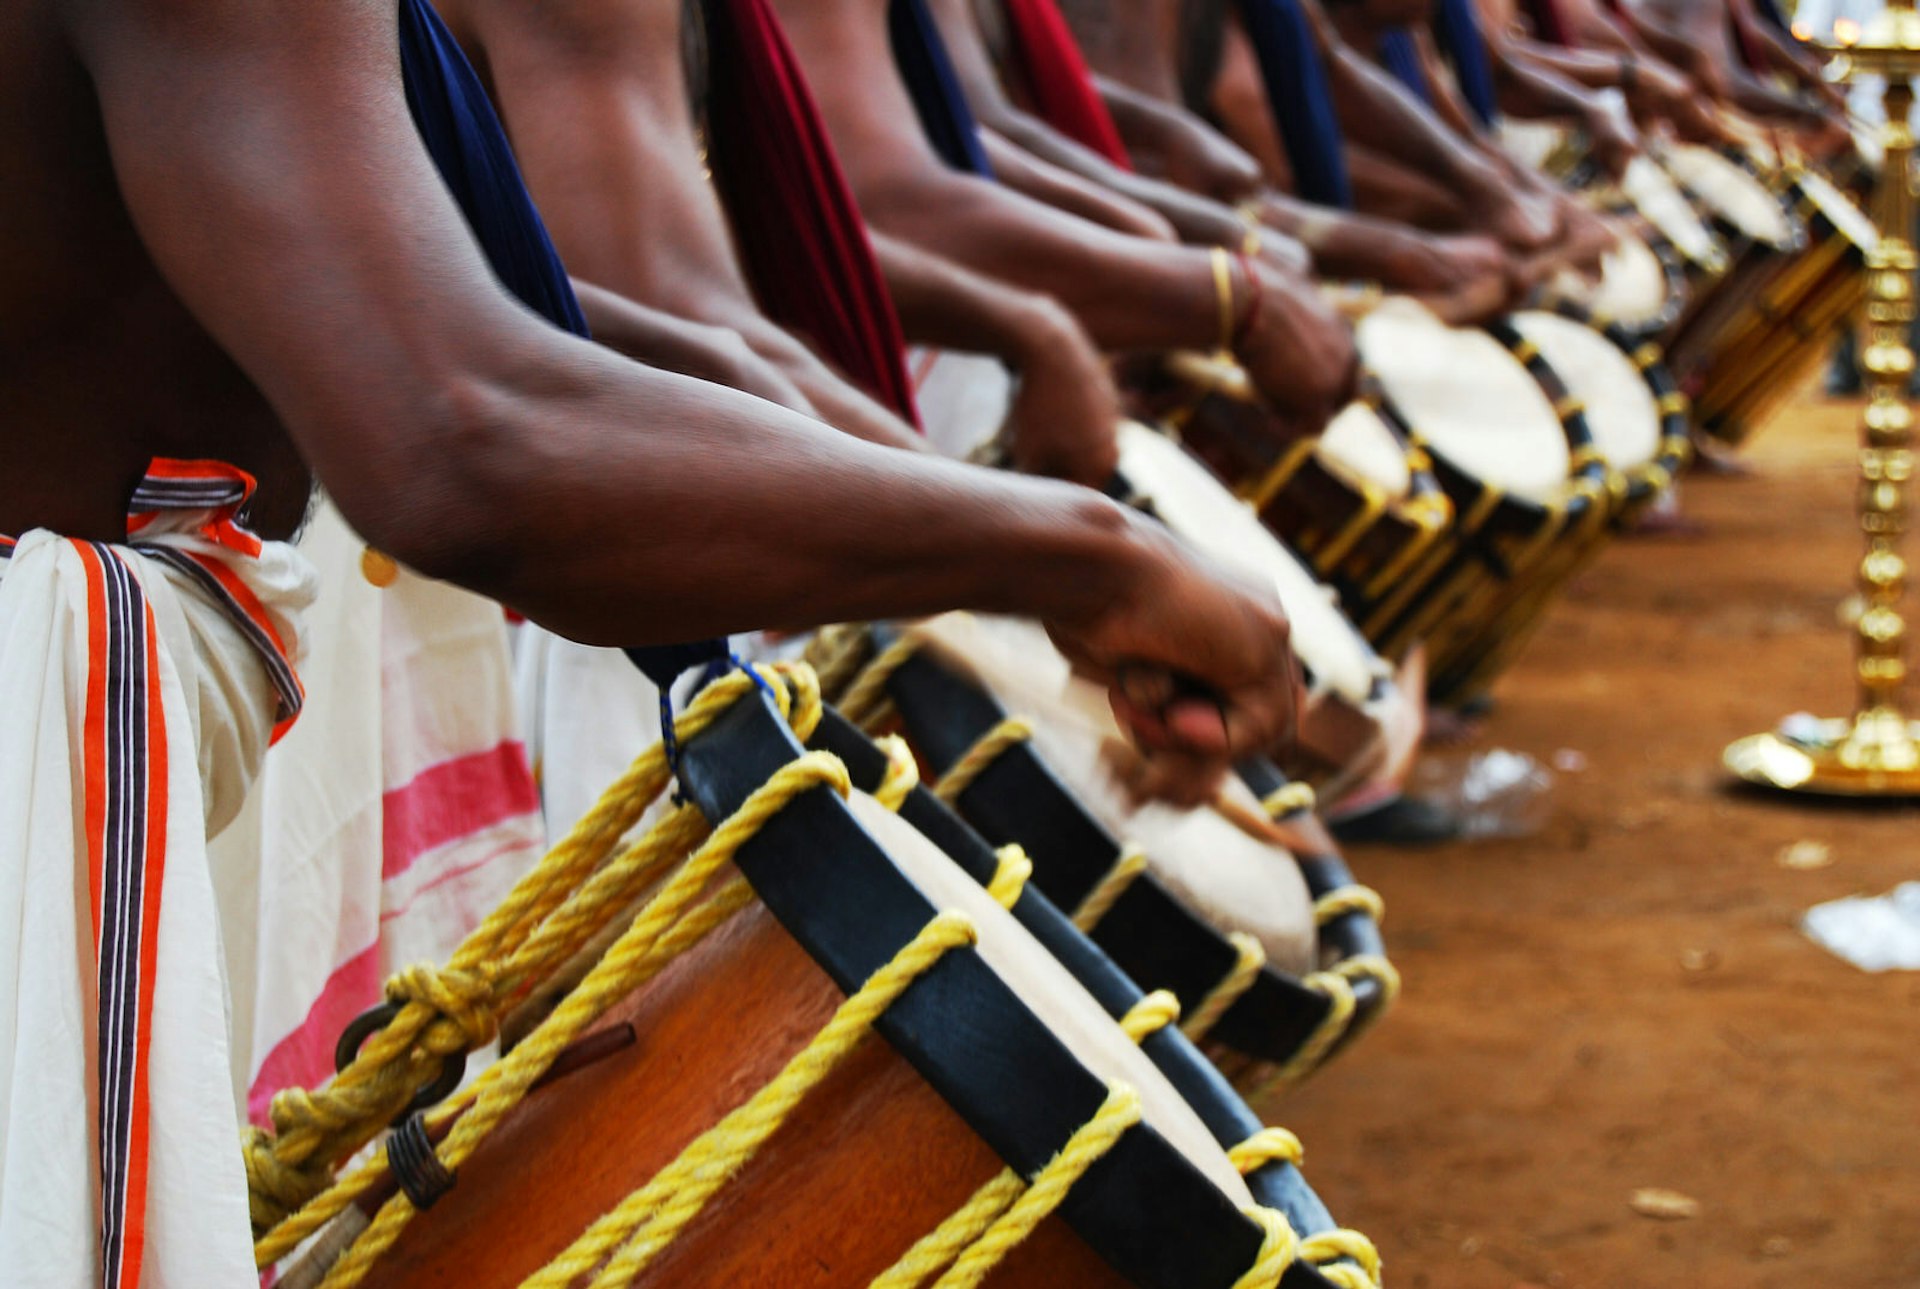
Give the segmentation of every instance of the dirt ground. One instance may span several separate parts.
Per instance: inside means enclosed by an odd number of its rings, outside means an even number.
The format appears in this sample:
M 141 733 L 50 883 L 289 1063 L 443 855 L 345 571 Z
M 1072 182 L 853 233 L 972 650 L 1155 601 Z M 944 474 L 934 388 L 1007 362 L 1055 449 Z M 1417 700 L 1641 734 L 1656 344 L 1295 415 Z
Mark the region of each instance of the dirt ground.
M 1811 904 L 1920 877 L 1920 809 L 1822 807 L 1731 791 L 1718 765 L 1722 745 L 1799 709 L 1838 715 L 1850 704 L 1847 638 L 1835 615 L 1859 549 L 1850 491 L 1856 407 L 1807 397 L 1754 437 L 1749 477 L 1688 477 L 1684 504 L 1703 532 L 1619 542 L 1579 581 L 1496 693 L 1499 705 L 1478 742 L 1550 760 L 1564 748 L 1584 756 L 1585 769 L 1558 775 L 1551 819 L 1536 836 L 1417 852 L 1354 848 L 1353 869 L 1387 898 L 1389 946 L 1407 981 L 1398 1011 L 1315 1082 L 1262 1110 L 1306 1139 L 1308 1175 L 1341 1218 L 1377 1240 L 1395 1289 L 1920 1287 L 1920 973 L 1863 974 L 1804 939 L 1795 922 Z M 1671 1188 L 1699 1201 L 1692 1220 L 1655 1220 L 1632 1211 L 1628 1197 L 1639 1187 Z M 1781 867 L 1778 852 L 1801 839 L 1829 844 L 1835 862 L 1813 871 Z

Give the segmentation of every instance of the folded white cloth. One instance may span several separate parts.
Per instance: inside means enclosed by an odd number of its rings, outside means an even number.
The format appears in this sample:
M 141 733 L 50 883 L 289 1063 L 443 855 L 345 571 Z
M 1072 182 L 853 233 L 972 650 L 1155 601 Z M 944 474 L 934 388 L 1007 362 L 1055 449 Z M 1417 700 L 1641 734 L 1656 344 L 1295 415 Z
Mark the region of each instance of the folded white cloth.
M 215 463 L 158 461 L 136 495 L 127 545 L 79 542 L 37 529 L 0 556 L 0 822 L 0 1190 L 0 1276 L 9 1286 L 253 1286 L 247 1193 L 228 1088 L 227 996 L 206 842 L 236 811 L 274 736 L 298 711 L 299 616 L 312 597 L 312 570 L 290 546 L 259 542 L 233 521 L 253 485 L 244 473 Z

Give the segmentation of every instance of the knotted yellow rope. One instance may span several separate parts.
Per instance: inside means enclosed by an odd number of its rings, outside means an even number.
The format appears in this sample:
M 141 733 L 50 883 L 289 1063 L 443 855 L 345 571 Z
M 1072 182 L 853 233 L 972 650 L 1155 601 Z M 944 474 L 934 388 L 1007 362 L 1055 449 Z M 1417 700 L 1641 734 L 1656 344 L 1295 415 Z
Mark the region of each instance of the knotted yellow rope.
M 1083 932 L 1091 932 L 1139 877 L 1147 870 L 1148 862 L 1143 853 L 1130 847 L 1126 849 L 1112 867 L 1087 895 L 1073 915 L 1074 925 Z
M 1373 1242 L 1359 1232 L 1343 1228 L 1306 1237 L 1299 1243 L 1298 1256 L 1316 1267 L 1327 1278 L 1343 1289 L 1379 1289 L 1380 1259 Z M 1286 1129 L 1267 1126 L 1227 1152 L 1230 1161 L 1244 1177 L 1273 1162 L 1285 1162 L 1299 1169 L 1304 1163 L 1304 1149 L 1298 1137 Z M 1359 1265 L 1346 1265 L 1341 1259 L 1350 1259 Z
M 989 893 L 1002 907 L 1010 910 L 1018 901 L 1034 871 L 1032 862 L 1019 844 L 1009 844 L 996 851 L 997 869 L 987 887 Z
M 1306 1237 L 1300 1244 L 1300 1256 L 1319 1270 L 1322 1276 L 1343 1289 L 1381 1289 L 1382 1260 L 1372 1241 L 1358 1231 L 1339 1229 Z
M 1299 1240 L 1284 1215 L 1270 1208 L 1253 1207 L 1245 1210 L 1246 1214 L 1263 1229 L 1263 1244 L 1255 1264 L 1235 1282 L 1233 1289 L 1276 1289 L 1285 1272 L 1298 1258 Z
M 683 915 L 738 850 L 795 797 L 824 785 L 844 796 L 851 790 L 843 764 L 826 753 L 810 752 L 779 768 L 673 875 L 575 990 L 511 1053 L 487 1069 L 476 1081 L 472 1107 L 457 1121 L 437 1152 L 448 1172 L 455 1172 L 574 1038 L 618 1000 L 658 973 L 692 939 L 693 932 L 682 925 Z M 329 1273 L 322 1289 L 345 1289 L 357 1283 L 404 1229 L 416 1211 L 403 1192 L 388 1200 L 373 1222 Z
M 982 736 L 939 781 L 935 788 L 936 795 L 950 806 L 1001 756 L 1014 747 L 1030 740 L 1033 733 L 1032 725 L 1024 717 L 1012 716 L 1004 719 Z
M 1315 926 L 1323 927 L 1340 917 L 1355 913 L 1364 913 L 1377 923 L 1384 922 L 1385 910 L 1383 898 L 1372 888 L 1359 884 L 1351 884 L 1330 891 L 1316 899 L 1314 906 Z
M 1119 1021 L 1121 1028 L 1134 1043 L 1139 1044 L 1152 1034 L 1174 1023 L 1179 1019 L 1181 1007 L 1177 997 L 1169 991 L 1163 989 L 1150 992 L 1137 1001 Z
M 1261 1129 L 1228 1151 L 1228 1159 L 1242 1175 L 1247 1175 L 1272 1162 L 1286 1162 L 1297 1168 L 1304 1165 L 1304 1148 L 1299 1138 L 1287 1129 L 1269 1126 Z
M 670 816 L 631 850 L 631 864 L 599 886 L 591 900 L 578 890 L 664 789 L 671 775 L 659 746 L 642 755 L 467 939 L 443 969 L 412 968 L 389 981 L 388 998 L 401 1005 L 393 1021 L 367 1039 L 356 1058 L 323 1089 L 290 1089 L 276 1096 L 270 1111 L 272 1134 L 252 1128 L 242 1137 L 253 1217 L 260 1240 L 255 1253 L 264 1266 L 282 1256 L 352 1200 L 344 1193 L 329 1194 L 323 1206 L 292 1216 L 331 1184 L 333 1168 L 370 1141 L 453 1058 L 490 1039 L 505 1004 L 559 965 L 595 923 L 618 912 L 607 887 L 628 887 L 675 856 L 706 826 L 681 813 Z M 748 689 L 752 678 L 736 674 L 709 687 L 675 724 L 682 741 L 697 736 Z M 783 670 L 787 684 L 773 684 L 777 704 L 803 738 L 818 720 L 819 698 L 809 670 Z M 541 925 L 570 896 L 580 897 L 550 930 Z
M 1203 999 L 1200 1005 L 1181 1027 L 1189 1038 L 1197 1042 L 1204 1038 L 1230 1007 L 1251 988 L 1267 960 L 1266 952 L 1258 940 L 1245 932 L 1234 932 L 1227 936 L 1236 954 L 1236 962 L 1229 972 Z

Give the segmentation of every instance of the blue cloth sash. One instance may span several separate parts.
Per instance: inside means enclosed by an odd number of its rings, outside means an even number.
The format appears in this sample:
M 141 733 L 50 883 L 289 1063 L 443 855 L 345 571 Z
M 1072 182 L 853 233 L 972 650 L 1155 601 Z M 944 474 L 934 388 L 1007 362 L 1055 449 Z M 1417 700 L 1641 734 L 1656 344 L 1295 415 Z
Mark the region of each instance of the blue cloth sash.
M 1494 82 L 1489 56 L 1472 0 L 1438 0 L 1432 27 L 1440 49 L 1451 65 L 1461 94 L 1482 126 L 1492 127 L 1498 114 Z
M 1394 28 L 1382 33 L 1378 43 L 1379 57 L 1386 70 L 1423 103 L 1430 107 L 1434 105 L 1434 96 L 1421 61 L 1416 42 L 1411 32 L 1404 28 Z
M 938 154 L 953 168 L 986 177 L 993 173 L 980 139 L 978 123 L 968 103 L 944 41 L 923 0 L 892 0 L 889 9 L 889 32 L 896 64 L 913 100 L 920 122 Z
M 1310 25 L 1297 0 L 1238 0 L 1240 16 L 1256 55 L 1270 105 L 1294 174 L 1297 195 L 1308 202 L 1348 209 L 1353 205 L 1352 187 L 1343 150 L 1342 133 L 1325 68 Z
M 479 80 L 458 45 L 427 0 L 399 0 L 400 53 L 407 102 L 421 137 L 441 176 L 455 198 L 494 272 L 519 300 L 559 328 L 586 339 L 590 333 L 569 278 L 517 168 L 506 134 Z M 681 672 L 729 656 L 724 639 L 687 644 L 630 648 L 625 652 L 664 693 Z

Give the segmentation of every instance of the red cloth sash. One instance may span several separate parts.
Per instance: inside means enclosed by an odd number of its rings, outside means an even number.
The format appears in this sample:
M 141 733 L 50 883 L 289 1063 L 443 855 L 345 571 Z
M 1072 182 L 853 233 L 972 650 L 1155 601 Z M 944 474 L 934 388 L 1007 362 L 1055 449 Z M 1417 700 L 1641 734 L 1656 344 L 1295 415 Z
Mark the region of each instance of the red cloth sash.
M 919 421 L 906 368 L 901 327 L 860 214 L 799 65 L 767 0 L 709 0 L 705 7 L 710 58 L 709 155 L 715 183 L 727 207 L 748 277 L 763 308 L 775 322 L 805 335 L 850 378 L 917 427 Z
M 1052 126 L 1127 171 L 1133 167 L 1116 124 L 1096 88 L 1080 48 L 1054 0 L 1002 0 L 1016 54 L 1030 98 L 1038 114 Z

